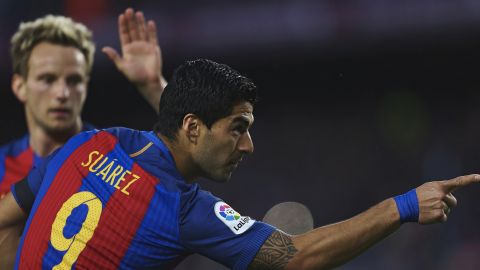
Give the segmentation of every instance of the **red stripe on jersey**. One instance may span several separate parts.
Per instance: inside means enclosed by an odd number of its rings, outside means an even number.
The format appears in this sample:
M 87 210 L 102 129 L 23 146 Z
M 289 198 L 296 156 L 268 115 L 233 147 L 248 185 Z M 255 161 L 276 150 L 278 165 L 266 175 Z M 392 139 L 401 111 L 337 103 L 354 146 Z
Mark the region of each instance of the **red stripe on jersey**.
M 93 236 L 89 241 L 87 246 L 81 254 L 76 263 L 76 269 L 118 269 L 130 245 L 131 240 L 134 238 L 138 228 L 143 220 L 145 214 L 149 207 L 151 199 L 155 192 L 155 186 L 160 182 L 157 178 L 147 173 L 139 166 L 134 162 L 131 173 L 139 176 L 139 180 L 133 184 L 128 189 L 129 195 L 122 193 L 121 190 L 116 190 L 107 203 L 102 212 L 101 218 Z
M 76 193 L 81 185 L 83 180 L 89 172 L 87 167 L 81 166 L 81 162 L 85 162 L 86 158 L 93 151 L 99 151 L 103 153 L 108 153 L 114 148 L 117 141 L 115 137 L 106 132 L 99 132 L 72 152 L 59 169 L 51 183 L 50 187 L 43 198 L 41 203 L 35 212 L 32 221 L 27 229 L 27 233 L 24 240 L 18 269 L 42 269 L 42 260 L 47 250 L 51 235 L 53 221 L 54 221 L 58 212 L 66 200 Z M 49 181 L 45 177 L 45 181 Z
M 21 180 L 26 177 L 32 168 L 34 156 L 32 149 L 30 147 L 25 150 L 15 157 L 5 157 L 5 171 L 3 179 L 1 179 L 0 184 L 0 195 L 3 195 L 9 192 L 12 184 L 17 182 Z

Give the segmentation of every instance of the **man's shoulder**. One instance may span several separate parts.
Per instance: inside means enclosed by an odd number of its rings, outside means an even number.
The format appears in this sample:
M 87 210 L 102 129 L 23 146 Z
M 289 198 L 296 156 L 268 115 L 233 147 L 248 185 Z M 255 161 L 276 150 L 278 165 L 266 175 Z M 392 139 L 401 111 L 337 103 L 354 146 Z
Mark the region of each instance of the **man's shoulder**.
M 102 129 L 102 131 L 105 131 L 113 135 L 119 139 L 121 141 L 128 141 L 135 137 L 140 137 L 140 135 L 142 131 L 134 129 L 123 127 L 112 127 L 110 128 Z
M 0 145 L 0 155 L 16 156 L 29 149 L 30 148 L 29 141 L 29 134 L 25 134 L 25 135 L 19 138 L 14 139 L 7 143 L 6 144 Z
M 93 137 L 101 137 L 108 136 L 113 138 L 120 143 L 130 142 L 134 142 L 140 139 L 143 139 L 143 136 L 141 136 L 142 131 L 128 128 L 124 127 L 111 127 L 109 128 L 97 129 L 95 128 L 84 130 L 78 134 L 73 137 L 70 141 L 73 139 L 83 138 L 84 139 L 90 139 Z
M 92 124 L 88 122 L 83 122 L 82 129 L 82 131 L 87 131 L 96 129 L 96 127 Z
M 136 156 L 145 152 L 141 149 L 145 150 L 149 148 L 145 148 L 151 141 L 143 135 L 144 131 L 137 130 L 123 127 L 114 127 L 112 128 L 101 130 L 115 137 L 118 143 L 124 151 L 130 155 Z

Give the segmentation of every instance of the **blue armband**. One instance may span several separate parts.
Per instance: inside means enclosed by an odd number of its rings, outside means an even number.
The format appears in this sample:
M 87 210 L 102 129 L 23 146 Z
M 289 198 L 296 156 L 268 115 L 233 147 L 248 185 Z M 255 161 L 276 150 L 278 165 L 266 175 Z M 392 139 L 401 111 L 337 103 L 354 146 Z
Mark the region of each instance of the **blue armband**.
M 408 192 L 404 194 L 395 197 L 394 199 L 396 203 L 400 216 L 400 220 L 402 223 L 409 222 L 418 222 L 419 216 L 419 205 L 416 191 L 417 190 L 413 189 Z

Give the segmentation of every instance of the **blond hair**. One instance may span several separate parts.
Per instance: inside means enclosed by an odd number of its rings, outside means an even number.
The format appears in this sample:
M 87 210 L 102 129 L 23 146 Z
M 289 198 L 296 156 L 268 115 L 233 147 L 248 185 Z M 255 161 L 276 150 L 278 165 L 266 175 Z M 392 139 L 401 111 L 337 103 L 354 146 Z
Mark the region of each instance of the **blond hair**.
M 92 33 L 86 26 L 80 23 L 76 22 L 69 18 L 62 16 L 47 15 L 34 21 L 26 22 L 21 23 L 18 30 L 13 36 L 11 40 L 11 55 L 13 66 L 13 72 L 19 74 L 24 77 L 28 77 L 28 62 L 32 51 L 35 46 L 42 42 L 48 42 L 55 44 L 74 47 L 80 50 L 85 57 L 87 65 L 87 74 L 91 71 L 95 49 L 95 46 L 92 39 Z

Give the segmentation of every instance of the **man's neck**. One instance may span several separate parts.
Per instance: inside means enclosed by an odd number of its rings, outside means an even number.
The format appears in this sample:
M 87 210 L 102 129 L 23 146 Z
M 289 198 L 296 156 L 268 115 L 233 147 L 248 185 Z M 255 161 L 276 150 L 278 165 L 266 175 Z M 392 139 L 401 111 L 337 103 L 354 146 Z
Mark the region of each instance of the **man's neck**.
M 192 160 L 191 156 L 188 151 L 187 151 L 182 147 L 181 142 L 176 141 L 172 141 L 161 134 L 157 133 L 157 135 L 167 147 L 172 155 L 177 169 L 185 180 L 189 183 L 191 183 L 198 177 L 195 171 Z
M 43 128 L 37 125 L 28 125 L 28 129 L 30 134 L 29 143 L 34 153 L 42 157 L 47 156 L 67 142 L 71 137 L 75 135 L 81 131 L 82 125 L 81 121 L 69 130 L 65 130 L 61 132 L 49 132 Z

